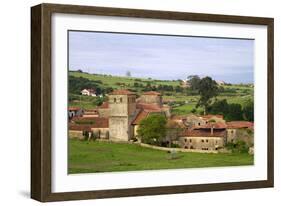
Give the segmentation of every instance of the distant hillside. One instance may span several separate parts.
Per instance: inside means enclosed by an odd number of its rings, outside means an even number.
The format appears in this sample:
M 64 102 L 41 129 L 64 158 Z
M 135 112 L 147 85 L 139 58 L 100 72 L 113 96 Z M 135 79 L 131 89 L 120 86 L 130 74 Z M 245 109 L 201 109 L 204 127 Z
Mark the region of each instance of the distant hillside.
M 134 83 L 137 83 L 145 85 L 151 83 L 149 84 L 158 85 L 159 85 L 179 86 L 180 82 L 176 80 L 172 81 L 168 80 L 158 80 L 141 78 L 129 77 L 125 77 L 108 75 L 94 74 L 90 74 L 82 72 L 71 71 L 68 73 L 72 76 L 77 77 L 82 77 L 91 80 L 93 80 L 98 81 L 96 80 L 102 81 L 102 82 L 105 87 L 107 86 L 118 89 L 118 88 L 122 87 L 120 85 L 120 83 L 124 84 L 133 88 L 134 87 Z
M 98 94 L 107 94 L 116 89 L 129 89 L 135 92 L 139 95 L 145 91 L 149 91 L 154 90 L 162 93 L 163 97 L 163 101 L 171 106 L 174 114 L 186 114 L 196 110 L 196 114 L 202 112 L 201 108 L 194 108 L 199 98 L 198 92 L 187 88 L 182 88 L 180 85 L 180 81 L 176 80 L 172 81 L 168 80 L 158 80 L 141 78 L 113 76 L 109 75 L 91 74 L 75 71 L 69 71 L 69 100 L 70 106 L 79 106 L 86 109 L 90 109 L 100 104 L 105 100 L 104 98 L 88 97 L 81 97 L 80 92 L 83 88 L 95 88 Z M 237 103 L 242 105 L 250 99 L 253 99 L 254 88 L 248 85 L 222 85 L 220 89 L 219 95 L 216 99 L 226 99 L 228 103 Z

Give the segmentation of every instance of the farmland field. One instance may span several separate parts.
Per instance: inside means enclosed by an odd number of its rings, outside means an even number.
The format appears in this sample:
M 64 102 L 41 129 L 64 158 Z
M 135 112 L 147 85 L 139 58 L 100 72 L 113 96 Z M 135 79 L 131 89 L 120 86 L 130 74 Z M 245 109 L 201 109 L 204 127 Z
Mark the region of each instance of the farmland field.
M 69 140 L 68 170 L 69 174 L 82 173 L 105 172 L 122 171 L 151 170 L 158 169 L 194 168 L 213 167 L 253 165 L 254 160 L 253 155 L 236 153 L 232 154 L 225 154 L 221 153 L 215 154 L 193 153 L 177 153 L 172 159 L 170 154 L 166 152 L 148 148 L 145 148 L 135 144 L 116 143 L 93 141 L 89 141 Z

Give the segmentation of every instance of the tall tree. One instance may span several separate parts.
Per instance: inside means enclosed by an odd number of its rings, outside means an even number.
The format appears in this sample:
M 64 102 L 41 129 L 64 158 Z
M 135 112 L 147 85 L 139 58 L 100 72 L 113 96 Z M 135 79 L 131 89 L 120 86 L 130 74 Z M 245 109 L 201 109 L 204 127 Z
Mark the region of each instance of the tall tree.
M 200 106 L 202 106 L 204 109 L 204 114 L 206 114 L 207 109 L 210 104 L 211 104 L 212 100 L 212 98 L 217 96 L 218 94 L 218 87 L 216 81 L 212 80 L 212 78 L 208 77 L 207 77 L 201 79 L 198 86 L 198 90 L 200 97 L 196 106 L 197 108 Z
M 131 72 L 129 71 L 127 71 L 126 74 L 127 77 L 131 77 Z
M 191 89 L 193 90 L 197 90 L 199 88 L 200 78 L 198 75 L 191 75 L 187 77 L 187 79 L 191 85 Z
M 140 137 L 142 142 L 150 144 L 160 145 L 162 140 L 166 137 L 166 123 L 167 123 L 166 119 L 163 115 L 157 114 L 153 114 L 149 116 L 141 121 L 138 129 L 137 132 Z

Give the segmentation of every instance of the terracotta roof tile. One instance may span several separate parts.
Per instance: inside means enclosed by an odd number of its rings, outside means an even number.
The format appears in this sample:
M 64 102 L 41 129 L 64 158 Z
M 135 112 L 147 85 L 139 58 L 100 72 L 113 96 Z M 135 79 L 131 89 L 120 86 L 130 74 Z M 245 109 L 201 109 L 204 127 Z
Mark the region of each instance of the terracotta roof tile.
M 152 111 L 158 111 L 158 112 L 162 111 L 160 106 L 159 106 L 155 104 L 140 103 L 137 103 L 136 107 L 139 109 L 147 110 Z
M 232 122 L 227 122 L 227 128 L 237 129 L 242 128 L 248 128 L 252 129 L 254 127 L 254 123 L 253 122 L 243 121 L 230 121 Z
M 77 117 L 72 119 L 72 121 L 75 123 L 72 123 L 69 125 L 73 127 L 71 128 L 83 128 L 83 127 L 87 128 L 87 126 L 91 128 L 108 128 L 109 126 L 109 120 L 108 118 L 94 117 Z M 77 121 L 81 122 L 85 121 L 85 123 L 85 124 L 78 124 L 74 122 L 79 122 Z M 90 123 L 87 122 L 91 122 L 92 123 Z
M 145 118 L 149 115 L 149 112 L 144 110 L 143 110 L 139 112 L 135 119 L 132 123 L 133 125 L 137 125 Z
M 68 110 L 75 111 L 77 111 L 81 109 L 82 108 L 76 107 L 69 107 Z
M 215 129 L 225 129 L 227 127 L 226 123 L 223 122 L 211 123 L 210 122 L 204 125 L 194 127 L 200 129 L 198 128 L 207 129 L 209 128 L 209 129 L 213 127 Z
M 223 115 L 216 115 L 208 114 L 210 115 L 206 115 L 200 116 L 204 119 L 213 119 L 211 118 L 215 117 L 223 119 Z

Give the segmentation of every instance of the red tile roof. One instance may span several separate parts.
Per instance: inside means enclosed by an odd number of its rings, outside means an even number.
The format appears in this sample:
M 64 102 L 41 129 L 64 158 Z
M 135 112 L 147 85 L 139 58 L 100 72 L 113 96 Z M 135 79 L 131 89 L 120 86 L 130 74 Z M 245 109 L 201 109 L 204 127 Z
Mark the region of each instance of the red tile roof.
M 137 103 L 136 107 L 139 109 L 141 109 L 149 111 L 158 111 L 158 112 L 162 111 L 160 106 L 155 104 L 140 103 Z
M 133 125 L 137 125 L 140 124 L 141 121 L 149 115 L 149 112 L 144 110 L 143 110 L 141 111 L 140 111 L 138 115 L 137 115 L 135 119 L 132 123 Z
M 109 94 L 111 95 L 132 95 L 136 94 L 128 90 L 123 90 L 119 89 L 121 90 L 114 90 L 114 91 Z
M 89 125 L 81 125 L 70 123 L 69 126 L 69 130 L 82 131 L 91 131 L 91 126 Z
M 232 122 L 227 122 L 227 128 L 235 129 L 248 128 L 252 129 L 254 127 L 254 123 L 253 122 L 243 121 L 230 121 Z
M 81 109 L 82 108 L 76 107 L 69 107 L 68 110 L 73 111 L 77 111 Z
M 204 119 L 213 119 L 211 118 L 215 117 L 223 119 L 223 115 L 216 115 L 208 114 L 210 115 L 206 115 L 200 116 Z
M 226 131 L 224 130 L 214 130 L 212 135 L 211 130 L 202 130 L 198 129 L 200 130 L 186 130 L 183 135 L 183 136 L 188 137 L 224 137 L 226 135 Z
M 227 127 L 226 123 L 220 122 L 214 123 L 210 123 L 210 122 L 204 125 L 198 126 L 195 127 L 199 129 L 201 128 L 204 129 L 208 129 L 209 127 L 209 129 L 213 127 L 215 129 L 225 129 Z
M 85 121 L 85 123 L 85 124 L 79 124 L 71 123 L 72 126 L 74 126 L 74 128 L 81 128 L 77 126 L 81 126 L 82 129 L 84 125 L 85 126 L 89 126 L 91 128 L 108 128 L 109 126 L 109 120 L 108 118 L 96 117 L 77 117 L 72 119 L 75 122 L 79 122 L 77 121 L 81 122 Z M 92 122 L 88 124 L 86 124 L 87 122 Z
M 161 94 L 161 93 L 153 91 L 147 91 L 149 92 L 144 92 L 143 95 L 153 95 L 160 96 Z

